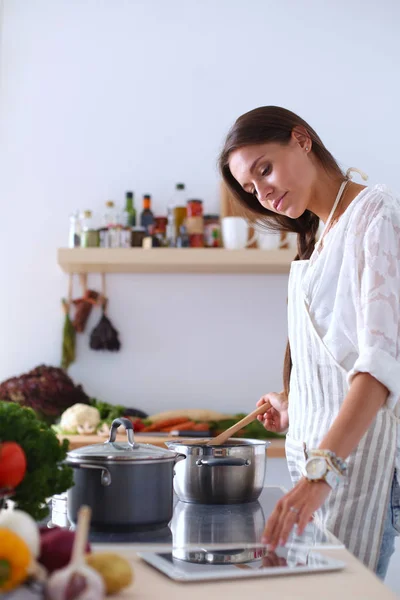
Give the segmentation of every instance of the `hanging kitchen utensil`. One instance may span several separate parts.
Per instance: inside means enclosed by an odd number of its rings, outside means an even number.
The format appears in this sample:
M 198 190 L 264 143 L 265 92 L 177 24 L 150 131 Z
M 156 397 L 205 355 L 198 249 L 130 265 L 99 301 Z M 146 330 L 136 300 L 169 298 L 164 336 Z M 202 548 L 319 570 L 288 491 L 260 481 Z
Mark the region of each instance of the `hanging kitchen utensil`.
M 94 305 L 98 304 L 99 298 L 99 293 L 93 290 L 87 290 L 87 273 L 84 274 L 80 274 L 79 277 L 83 291 L 83 296 L 77 299 L 72 302 L 75 307 L 75 315 L 72 323 L 77 333 L 82 333 L 84 330 L 91 312 Z
M 90 348 L 94 350 L 98 350 L 119 351 L 121 345 L 119 339 L 119 333 L 113 326 L 106 314 L 107 304 L 105 285 L 105 276 L 102 272 L 102 295 L 101 299 L 102 307 L 102 316 L 98 324 L 92 331 L 90 337 Z
M 65 316 L 63 331 L 62 350 L 61 367 L 67 370 L 71 363 L 75 362 L 76 354 L 76 332 L 73 326 L 69 315 L 72 298 L 72 290 L 73 276 L 72 274 L 69 275 L 68 296 L 68 300 L 63 299 L 62 304 Z

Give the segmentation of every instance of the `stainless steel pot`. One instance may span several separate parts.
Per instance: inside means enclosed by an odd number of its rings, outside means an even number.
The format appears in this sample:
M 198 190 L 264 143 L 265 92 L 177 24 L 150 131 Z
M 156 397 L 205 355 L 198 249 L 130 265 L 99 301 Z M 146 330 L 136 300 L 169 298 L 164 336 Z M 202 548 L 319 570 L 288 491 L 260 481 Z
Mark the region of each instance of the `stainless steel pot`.
M 252 548 L 251 543 L 259 544 L 265 525 L 265 516 L 261 505 L 258 501 L 244 504 L 213 506 L 180 502 L 175 505 L 173 517 L 170 526 L 173 537 L 173 557 L 184 561 L 208 564 L 234 564 L 247 562 L 258 559 L 266 554 L 266 548 L 256 546 Z M 219 545 L 229 545 L 229 549 L 214 548 Z
M 229 504 L 253 502 L 260 496 L 264 483 L 266 467 L 266 448 L 271 443 L 267 441 L 232 438 L 222 445 L 216 446 L 194 443 L 187 446 L 184 441 L 165 442 L 169 449 L 186 456 L 186 460 L 176 466 L 174 481 L 174 490 L 180 500 L 184 502 L 207 504 Z
M 183 547 L 187 545 L 229 544 L 256 543 L 260 542 L 266 523 L 264 512 L 260 501 L 250 503 L 213 506 L 182 502 L 177 502 L 174 509 L 173 517 L 170 524 L 175 547 Z
M 180 460 L 185 459 L 184 455 L 148 444 L 135 443 L 132 423 L 127 419 L 122 418 L 113 420 L 109 440 L 105 443 L 88 446 L 68 452 L 66 461 L 74 470 L 74 486 L 68 491 L 67 508 L 69 521 L 76 524 L 79 507 L 84 504 L 90 506 L 92 511 L 91 528 L 100 530 L 159 527 L 167 525 L 171 519 L 173 507 L 173 484 L 174 466 Z M 115 443 L 116 431 L 119 425 L 123 425 L 127 431 L 128 443 Z

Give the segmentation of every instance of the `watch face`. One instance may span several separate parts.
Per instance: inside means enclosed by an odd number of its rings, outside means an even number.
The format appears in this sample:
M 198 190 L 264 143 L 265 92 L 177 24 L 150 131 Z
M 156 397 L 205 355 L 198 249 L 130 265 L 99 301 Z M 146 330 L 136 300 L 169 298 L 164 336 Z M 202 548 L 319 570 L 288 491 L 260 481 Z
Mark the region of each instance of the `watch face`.
M 308 478 L 313 479 L 318 479 L 322 478 L 325 474 L 327 470 L 327 466 L 325 458 L 320 457 L 313 457 L 308 460 L 305 467 Z

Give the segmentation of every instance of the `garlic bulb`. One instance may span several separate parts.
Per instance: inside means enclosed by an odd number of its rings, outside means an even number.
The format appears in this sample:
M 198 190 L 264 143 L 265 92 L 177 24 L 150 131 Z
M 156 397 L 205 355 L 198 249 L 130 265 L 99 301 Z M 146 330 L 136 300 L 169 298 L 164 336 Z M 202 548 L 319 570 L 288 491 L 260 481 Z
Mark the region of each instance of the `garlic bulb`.
M 103 600 L 105 595 L 105 586 L 102 577 L 93 569 L 86 565 L 84 558 L 85 548 L 87 543 L 89 526 L 91 515 L 91 509 L 87 506 L 81 506 L 78 515 L 78 520 L 72 552 L 71 560 L 68 566 L 54 572 L 47 581 L 46 590 L 46 600 Z
M 93 569 L 85 565 L 81 565 L 71 564 L 64 568 L 54 572 L 48 579 L 46 589 L 46 600 L 102 600 L 105 595 L 105 587 L 102 577 Z

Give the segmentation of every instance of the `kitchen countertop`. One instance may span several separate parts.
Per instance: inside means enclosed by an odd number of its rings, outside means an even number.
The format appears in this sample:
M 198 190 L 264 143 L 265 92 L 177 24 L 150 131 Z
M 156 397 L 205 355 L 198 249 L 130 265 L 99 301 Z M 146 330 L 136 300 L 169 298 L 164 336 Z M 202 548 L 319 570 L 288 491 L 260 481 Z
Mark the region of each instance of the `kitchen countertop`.
M 129 560 L 134 571 L 134 584 L 111 598 L 118 600 L 134 599 L 145 600 L 161 597 L 165 600 L 204 600 L 205 593 L 211 599 L 227 596 L 231 599 L 248 597 L 261 598 L 268 592 L 268 596 L 287 599 L 302 599 L 335 600 L 339 597 L 348 598 L 389 600 L 397 597 L 341 545 L 335 537 L 320 530 L 311 522 L 302 537 L 294 536 L 289 540 L 290 552 L 304 554 L 304 549 L 313 549 L 347 564 L 343 570 L 333 572 L 250 578 L 243 579 L 178 583 L 167 577 L 138 556 L 137 552 L 165 552 L 170 553 L 206 548 L 208 553 L 218 549 L 219 555 L 234 556 L 248 547 L 253 550 L 262 548 L 259 542 L 266 520 L 284 491 L 281 487 L 266 486 L 257 502 L 234 505 L 199 505 L 180 502 L 175 496 L 173 517 L 168 527 L 151 531 L 115 533 L 91 532 L 90 539 L 93 551 L 115 551 Z
M 322 532 L 310 523 L 302 537 L 291 537 L 293 552 L 304 552 L 304 547 L 313 548 L 319 552 L 346 563 L 345 569 L 334 572 L 227 580 L 178 583 L 143 561 L 136 553 L 146 551 L 173 552 L 172 545 L 179 551 L 183 549 L 204 547 L 208 550 L 226 548 L 227 555 L 236 553 L 247 544 L 249 548 L 255 543 L 259 544 L 265 522 L 284 490 L 278 487 L 265 487 L 258 501 L 249 504 L 216 506 L 188 504 L 175 500 L 173 518 L 168 527 L 171 533 L 170 540 L 165 532 L 158 538 L 155 531 L 151 538 L 142 537 L 142 542 L 137 538 L 128 543 L 121 537 L 114 537 L 112 544 L 97 541 L 99 536 L 90 537 L 93 550 L 114 550 L 129 560 L 133 568 L 135 576 L 134 584 L 112 598 L 123 600 L 134 597 L 138 600 L 148 600 L 159 597 L 165 600 L 203 600 L 206 593 L 208 598 L 228 597 L 233 599 L 249 597 L 262 598 L 267 591 L 270 598 L 299 599 L 335 600 L 339 597 L 348 598 L 389 600 L 395 598 L 394 594 L 354 557 L 344 547 L 334 536 Z M 157 550 L 150 545 L 151 541 L 160 544 Z
M 70 450 L 93 444 L 105 442 L 106 439 L 97 435 L 65 435 L 59 434 L 59 440 L 66 439 L 70 442 Z M 137 434 L 135 437 L 139 443 L 149 443 L 158 446 L 163 447 L 167 441 L 176 440 L 181 440 L 182 438 L 159 436 L 147 436 L 144 434 Z M 270 439 L 271 444 L 268 448 L 268 458 L 285 458 L 285 439 Z M 116 440 L 118 442 L 122 442 L 126 441 L 126 434 L 118 434 Z
M 127 600 L 133 598 L 137 600 L 152 600 L 158 597 L 167 600 L 202 600 L 206 597 L 211 599 L 222 598 L 236 599 L 251 598 L 277 598 L 287 600 L 333 600 L 349 598 L 363 600 L 393 600 L 397 597 L 364 566 L 346 550 L 331 550 L 322 552 L 347 564 L 345 570 L 329 573 L 267 577 L 237 580 L 194 583 L 180 583 L 173 581 L 140 559 L 134 551 L 127 549 L 119 552 L 129 560 L 134 571 L 134 584 L 111 598 L 118 600 Z

